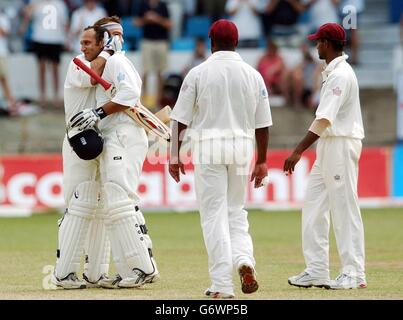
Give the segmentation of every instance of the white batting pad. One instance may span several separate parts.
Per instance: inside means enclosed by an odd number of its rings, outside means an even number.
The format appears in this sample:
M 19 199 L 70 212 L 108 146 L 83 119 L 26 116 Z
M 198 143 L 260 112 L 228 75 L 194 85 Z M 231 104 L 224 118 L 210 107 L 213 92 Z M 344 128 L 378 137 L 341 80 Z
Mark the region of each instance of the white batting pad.
M 110 243 L 107 234 L 105 223 L 107 216 L 103 208 L 98 208 L 94 216 L 94 219 L 91 220 L 88 235 L 88 244 L 86 248 L 86 259 L 85 270 L 84 272 L 87 277 L 89 281 L 94 282 L 94 283 L 98 281 L 102 274 L 108 274 L 109 270 L 110 252 Z
M 127 272 L 127 267 L 131 270 L 138 269 L 147 274 L 153 273 L 155 269 L 148 251 L 146 242 L 135 214 L 135 207 L 133 202 L 128 196 L 124 189 L 117 184 L 108 182 L 104 186 L 105 191 L 109 217 L 108 226 L 109 237 L 112 248 L 112 252 L 118 273 L 123 273 Z M 125 275 L 121 274 L 122 278 Z
M 66 277 L 69 273 L 78 272 L 80 265 L 80 258 L 84 245 L 87 234 L 90 221 L 97 206 L 98 194 L 98 183 L 89 180 L 78 185 L 74 193 L 70 202 L 70 206 L 67 210 L 59 227 L 59 257 L 56 265 L 55 272 L 56 276 L 60 279 Z
M 139 224 L 144 237 L 144 240 L 148 249 L 152 249 L 152 241 L 150 237 L 147 232 L 143 232 L 146 230 L 147 230 L 145 219 L 143 214 L 140 210 L 136 210 L 135 213 L 136 218 Z
M 147 230 L 145 219 L 143 213 L 139 210 L 138 209 L 135 213 L 137 220 L 142 227 L 141 227 L 143 234 L 144 240 L 151 256 L 151 259 L 155 269 L 154 272 L 154 273 L 158 273 L 157 266 L 157 264 L 154 257 L 153 258 L 152 246 L 152 242 L 151 238 L 148 233 L 148 228 Z

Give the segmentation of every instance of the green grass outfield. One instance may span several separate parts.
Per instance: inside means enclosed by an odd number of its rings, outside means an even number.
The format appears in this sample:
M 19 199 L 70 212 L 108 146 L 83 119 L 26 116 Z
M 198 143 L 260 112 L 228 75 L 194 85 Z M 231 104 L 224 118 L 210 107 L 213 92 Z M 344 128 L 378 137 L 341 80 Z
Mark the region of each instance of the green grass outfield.
M 147 213 L 146 218 L 154 244 L 154 251 L 162 277 L 160 281 L 141 289 L 106 290 L 102 289 L 72 290 L 44 290 L 42 286 L 45 277 L 50 275 L 42 273 L 45 266 L 54 264 L 57 234 L 58 214 L 35 215 L 29 218 L 0 218 L 0 299 L 204 299 L 203 290 L 209 286 L 207 270 L 207 260 L 201 233 L 198 214 L 159 213 L 155 214 Z M 253 237 L 260 290 L 252 295 L 241 294 L 238 277 L 234 274 L 234 282 L 236 286 L 236 298 L 243 299 L 403 299 L 403 209 L 383 209 L 381 210 L 363 210 L 366 238 L 367 272 L 368 288 L 363 290 L 337 291 L 313 288 L 309 289 L 299 289 L 288 285 L 287 278 L 302 271 L 304 266 L 301 250 L 300 231 L 300 212 L 273 212 L 251 211 L 249 216 L 251 233 Z M 331 277 L 337 276 L 339 263 L 333 236 L 331 242 Z

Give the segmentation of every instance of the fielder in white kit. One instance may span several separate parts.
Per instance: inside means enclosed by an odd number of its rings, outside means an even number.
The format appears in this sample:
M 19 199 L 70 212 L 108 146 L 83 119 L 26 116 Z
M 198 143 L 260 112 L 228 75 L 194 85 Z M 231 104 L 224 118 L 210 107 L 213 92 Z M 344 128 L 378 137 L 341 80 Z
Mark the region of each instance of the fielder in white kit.
M 183 164 L 179 157 L 182 135 L 187 127 L 192 141 L 192 159 L 194 164 L 195 184 L 203 234 L 208 256 L 211 285 L 204 293 L 211 298 L 234 298 L 234 291 L 232 273 L 235 267 L 241 277 L 242 292 L 253 293 L 258 289 L 258 283 L 256 279 L 252 240 L 248 230 L 247 212 L 244 208 L 251 162 L 254 154 L 254 140 L 256 136 L 258 156 L 254 166 L 251 181 L 255 180 L 255 187 L 261 187 L 263 178 L 267 176 L 266 154 L 268 145 L 269 127 L 272 123 L 267 91 L 261 75 L 254 69 L 243 61 L 239 54 L 235 52 L 238 41 L 238 32 L 234 23 L 223 19 L 212 24 L 209 34 L 212 46 L 212 55 L 205 62 L 191 70 L 184 80 L 178 99 L 171 115 L 173 122 L 172 147 L 169 170 L 175 181 L 180 182 L 180 172 L 185 173 Z
M 79 280 L 76 275 L 80 264 L 80 258 L 89 224 L 94 218 L 94 214 L 102 216 L 93 230 L 98 238 L 89 239 L 89 259 L 92 264 L 87 268 L 99 274 L 87 277 L 93 284 L 109 287 L 137 287 L 147 282 L 158 273 L 152 258 L 151 241 L 146 233 L 144 218 L 138 208 L 139 198 L 137 194 L 137 188 L 143 162 L 147 153 L 148 143 L 145 131 L 121 111 L 138 102 L 141 89 L 141 79 L 131 63 L 122 53 L 115 52 L 112 57 L 105 56 L 111 63 L 105 63 L 104 75 L 106 80 L 114 84 L 117 94 L 110 100 L 103 91 L 96 89 L 96 108 L 90 77 L 71 63 L 65 87 L 66 118 L 68 122 L 69 131 L 89 132 L 98 127 L 103 136 L 103 151 L 94 158 L 85 159 L 76 155 L 66 141 L 63 148 L 66 203 L 68 208 L 59 229 L 59 257 L 55 271 L 54 283 L 65 288 L 84 288 L 86 283 Z M 110 264 L 107 260 L 109 248 L 100 246 L 90 246 L 98 241 L 105 243 L 104 223 L 111 243 L 113 257 L 119 276 L 115 279 L 107 279 L 102 273 L 103 268 L 93 267 L 99 264 Z M 112 25 L 104 25 L 102 30 L 106 29 L 110 32 L 117 29 L 122 37 L 123 31 L 119 22 Z M 105 204 L 105 210 L 97 210 L 99 199 Z M 72 98 L 80 94 L 85 98 L 82 102 Z M 92 32 L 99 33 L 99 27 L 93 27 Z M 91 147 L 89 142 L 87 147 Z
M 364 230 L 357 196 L 358 163 L 361 153 L 364 131 L 360 107 L 358 82 L 353 69 L 346 61 L 347 57 L 343 52 L 346 37 L 344 29 L 336 23 L 329 23 L 321 26 L 315 34 L 309 36 L 309 40 L 316 40 L 319 58 L 325 60 L 327 65 L 323 73 L 323 83 L 319 105 L 316 112 L 316 117 L 307 134 L 284 164 L 284 170 L 288 175 L 292 173 L 303 152 L 317 140 L 316 160 L 310 173 L 302 214 L 302 245 L 306 268 L 301 274 L 288 278 L 289 284 L 300 287 L 323 287 L 329 289 L 341 289 L 366 288 L 364 240 Z M 330 217 L 331 217 L 342 267 L 340 275 L 331 281 L 329 274 L 329 239 Z

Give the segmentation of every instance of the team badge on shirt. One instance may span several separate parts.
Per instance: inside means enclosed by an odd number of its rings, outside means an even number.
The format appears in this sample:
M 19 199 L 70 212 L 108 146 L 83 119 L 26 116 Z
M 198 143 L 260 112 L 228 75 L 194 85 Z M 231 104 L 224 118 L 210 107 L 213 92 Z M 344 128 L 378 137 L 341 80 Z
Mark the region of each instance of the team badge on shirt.
M 125 79 L 125 74 L 121 73 L 119 73 L 117 77 L 117 81 L 120 82 Z
M 332 91 L 333 91 L 333 95 L 338 96 L 340 96 L 342 92 L 340 88 L 338 87 L 334 88 Z
M 189 87 L 187 83 L 185 82 L 184 82 L 181 88 L 181 91 L 185 92 L 188 88 Z

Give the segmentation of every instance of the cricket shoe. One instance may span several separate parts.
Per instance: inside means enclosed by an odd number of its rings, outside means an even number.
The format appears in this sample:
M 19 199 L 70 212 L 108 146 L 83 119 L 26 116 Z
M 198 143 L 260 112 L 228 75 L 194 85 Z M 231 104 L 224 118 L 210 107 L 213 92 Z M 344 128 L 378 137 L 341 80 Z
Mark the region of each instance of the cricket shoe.
M 80 280 L 77 276 L 76 273 L 72 272 L 65 277 L 60 279 L 56 277 L 56 276 L 53 272 L 51 280 L 53 284 L 57 287 L 65 289 L 85 289 L 86 285 L 85 281 Z
M 335 278 L 335 280 L 330 281 L 330 288 L 333 289 L 362 289 L 367 288 L 367 284 L 365 279 L 363 278 L 352 276 L 345 274 L 342 273 Z
M 206 296 L 215 299 L 233 299 L 235 296 L 232 294 L 221 292 L 214 292 L 209 289 L 207 289 L 204 293 Z
M 98 283 L 101 288 L 110 289 L 118 289 L 119 287 L 118 285 L 122 279 L 120 275 L 118 274 L 114 275 L 116 276 L 111 277 L 107 277 L 101 278 L 98 282 Z
M 299 287 L 307 288 L 314 287 L 330 289 L 330 280 L 326 279 L 313 277 L 308 273 L 304 271 L 304 272 L 301 273 L 295 276 L 288 278 L 288 283 L 291 285 Z
M 146 282 L 146 280 L 147 274 L 140 270 L 136 269 L 135 268 L 132 272 L 131 276 L 124 278 L 118 283 L 118 287 L 121 288 L 138 288 L 143 286 Z
M 249 265 L 245 264 L 241 264 L 238 270 L 241 282 L 241 286 L 242 292 L 246 294 L 250 294 L 255 292 L 257 291 L 259 287 L 258 283 L 256 279 L 256 273 L 253 267 Z
M 89 280 L 89 279 L 85 273 L 83 273 L 83 280 L 84 280 L 86 284 L 86 288 L 99 288 L 101 287 L 100 282 L 103 280 L 107 281 L 109 279 L 107 275 L 106 274 L 102 274 L 98 280 L 94 282 Z

